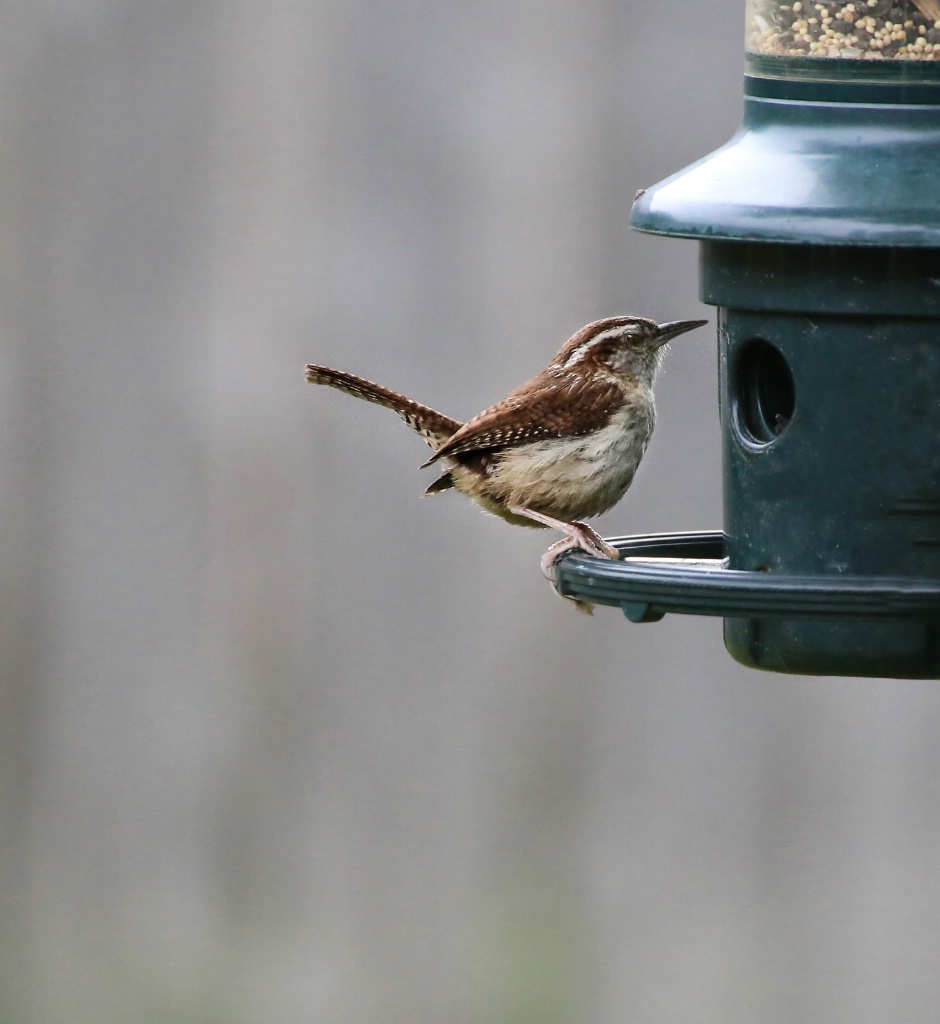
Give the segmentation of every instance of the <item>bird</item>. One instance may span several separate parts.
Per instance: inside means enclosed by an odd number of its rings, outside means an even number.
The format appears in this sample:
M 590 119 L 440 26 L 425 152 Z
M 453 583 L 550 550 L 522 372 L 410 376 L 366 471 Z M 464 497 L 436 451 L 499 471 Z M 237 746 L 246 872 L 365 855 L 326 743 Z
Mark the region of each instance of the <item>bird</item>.
M 443 472 L 424 492 L 432 495 L 452 489 L 466 495 L 486 511 L 516 525 L 556 529 L 564 535 L 541 558 L 542 573 L 554 583 L 557 558 L 571 549 L 581 549 L 593 556 L 617 560 L 620 554 L 581 519 L 600 515 L 614 506 L 629 488 L 649 442 L 655 423 L 653 382 L 669 341 L 706 324 L 707 320 L 680 320 L 662 323 L 639 316 L 621 315 L 595 320 L 574 333 L 541 372 L 466 422 L 456 420 L 412 399 L 357 375 L 317 364 L 306 364 L 307 382 L 324 385 L 392 410 L 434 450 L 422 468 L 436 466 Z M 592 610 L 586 602 L 576 602 L 583 611 Z

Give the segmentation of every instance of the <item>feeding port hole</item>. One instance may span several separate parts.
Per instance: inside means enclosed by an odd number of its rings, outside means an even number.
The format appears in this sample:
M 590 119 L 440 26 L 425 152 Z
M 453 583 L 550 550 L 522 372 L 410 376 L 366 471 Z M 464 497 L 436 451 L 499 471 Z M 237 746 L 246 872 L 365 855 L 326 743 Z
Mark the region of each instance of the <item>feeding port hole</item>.
M 795 391 L 793 377 L 785 358 L 775 346 L 763 339 L 757 338 L 746 341 L 738 350 L 734 364 L 732 405 L 737 433 L 749 445 L 762 447 L 773 443 L 788 427 L 793 417 L 795 406 Z

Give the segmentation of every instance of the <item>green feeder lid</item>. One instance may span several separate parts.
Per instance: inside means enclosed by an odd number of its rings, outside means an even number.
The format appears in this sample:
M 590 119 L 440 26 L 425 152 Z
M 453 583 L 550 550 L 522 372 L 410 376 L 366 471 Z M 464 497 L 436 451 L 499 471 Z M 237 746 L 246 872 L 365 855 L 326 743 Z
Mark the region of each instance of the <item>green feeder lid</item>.
M 630 226 L 644 232 L 701 239 L 789 243 L 940 248 L 940 60 L 917 68 L 917 77 L 911 80 L 910 62 L 882 62 L 873 74 L 873 61 L 751 56 L 745 81 L 745 106 L 742 127 L 726 145 L 640 194 L 633 208 Z

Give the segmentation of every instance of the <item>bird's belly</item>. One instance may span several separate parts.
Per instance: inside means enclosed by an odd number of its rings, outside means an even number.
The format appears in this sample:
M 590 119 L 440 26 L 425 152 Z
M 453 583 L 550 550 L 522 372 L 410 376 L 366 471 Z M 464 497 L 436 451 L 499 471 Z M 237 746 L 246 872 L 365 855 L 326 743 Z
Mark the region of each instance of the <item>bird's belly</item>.
M 601 514 L 619 501 L 630 485 L 649 441 L 652 425 L 644 418 L 631 424 L 615 423 L 584 437 L 563 439 L 553 438 L 518 446 L 503 453 L 490 467 L 485 489 L 492 498 L 509 507 L 524 506 L 557 518 L 568 520 Z

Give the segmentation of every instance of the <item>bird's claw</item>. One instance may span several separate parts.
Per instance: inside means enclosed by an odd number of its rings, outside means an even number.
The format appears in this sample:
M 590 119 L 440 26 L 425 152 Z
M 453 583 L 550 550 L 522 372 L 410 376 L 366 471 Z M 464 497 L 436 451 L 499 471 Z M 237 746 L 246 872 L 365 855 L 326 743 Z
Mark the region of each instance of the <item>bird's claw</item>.
M 559 589 L 556 569 L 558 560 L 567 552 L 573 550 L 582 550 L 594 557 L 618 560 L 620 556 L 618 551 L 604 540 L 589 526 L 583 523 L 577 522 L 569 524 L 571 532 L 565 537 L 551 545 L 540 559 L 541 572 L 550 582 L 558 595 L 564 599 L 573 602 L 580 612 L 591 615 L 595 606 L 591 603 L 562 593 Z
M 540 563 L 542 573 L 552 584 L 556 592 L 566 600 L 573 601 L 579 610 L 587 614 L 592 614 L 594 605 L 561 593 L 558 588 L 557 575 L 555 569 L 558 559 L 569 550 L 579 549 L 594 557 L 618 560 L 620 556 L 618 551 L 604 540 L 598 533 L 585 523 L 577 521 L 569 522 L 557 519 L 540 512 L 523 507 L 515 507 L 510 509 L 514 514 L 524 516 L 549 527 L 557 529 L 566 534 L 563 538 L 551 545 L 542 557 Z

